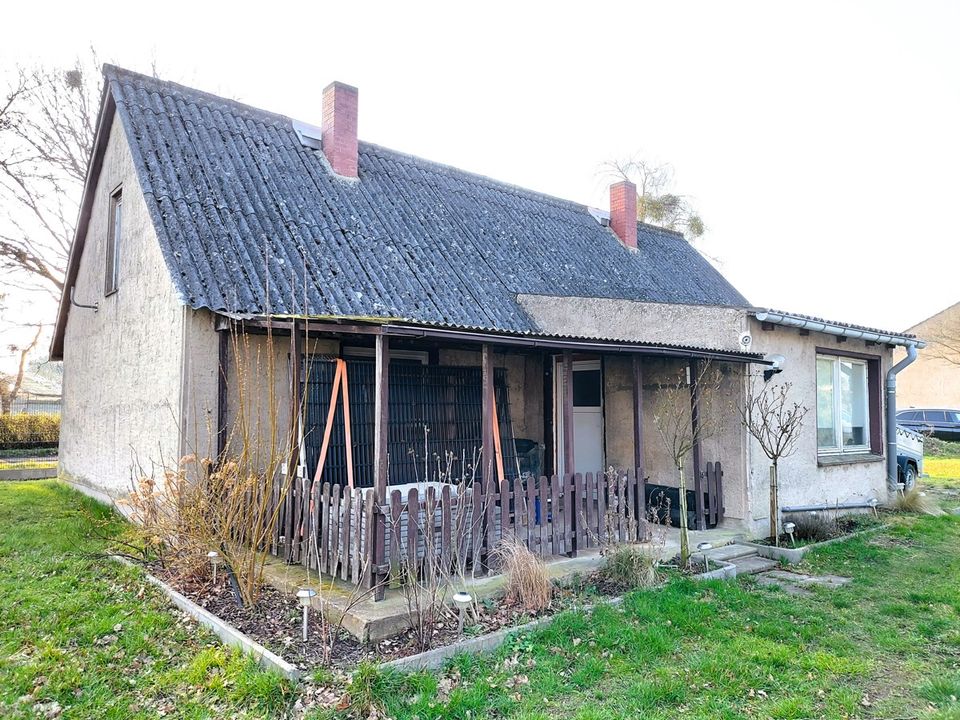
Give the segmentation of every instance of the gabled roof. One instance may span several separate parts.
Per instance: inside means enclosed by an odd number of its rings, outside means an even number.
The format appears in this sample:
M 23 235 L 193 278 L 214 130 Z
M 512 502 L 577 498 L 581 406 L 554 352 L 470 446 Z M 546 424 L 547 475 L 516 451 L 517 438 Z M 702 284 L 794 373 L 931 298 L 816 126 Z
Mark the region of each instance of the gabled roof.
M 366 143 L 359 143 L 359 181 L 343 180 L 332 173 L 322 152 L 302 145 L 290 118 L 111 66 L 104 66 L 107 92 L 125 131 L 146 200 L 172 280 L 186 305 L 234 314 L 271 314 L 393 319 L 408 322 L 512 332 L 536 332 L 538 328 L 515 300 L 518 293 L 614 298 L 666 303 L 747 307 L 748 303 L 680 234 L 639 223 L 637 253 L 625 249 L 610 229 L 597 222 L 587 207 Z M 54 344 L 61 343 L 67 305 L 62 307 Z

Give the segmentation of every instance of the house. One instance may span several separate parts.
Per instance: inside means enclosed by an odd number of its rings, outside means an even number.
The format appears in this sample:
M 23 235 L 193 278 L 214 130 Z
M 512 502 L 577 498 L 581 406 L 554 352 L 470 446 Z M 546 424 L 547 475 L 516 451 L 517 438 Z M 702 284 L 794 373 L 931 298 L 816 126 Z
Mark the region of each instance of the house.
M 960 409 L 960 303 L 956 303 L 913 326 L 906 332 L 921 335 L 928 339 L 927 349 L 912 366 L 908 368 L 898 377 L 897 400 L 900 409 L 915 408 L 943 408 Z M 904 350 L 899 350 L 895 355 L 899 357 L 904 355 Z
M 720 431 L 692 448 L 686 461 L 695 525 L 762 533 L 769 518 L 768 462 L 741 427 L 737 407 L 753 377 L 767 369 L 770 383 L 789 381 L 812 412 L 795 454 L 781 465 L 781 502 L 788 507 L 846 504 L 862 507 L 888 494 L 882 390 L 894 347 L 922 347 L 916 337 L 755 308 L 679 234 L 636 221 L 636 188 L 624 181 L 610 186 L 610 210 L 597 210 L 357 140 L 358 91 L 337 82 L 323 90 L 321 127 L 107 65 L 97 136 L 51 353 L 64 361 L 64 407 L 60 459 L 63 478 L 92 493 L 115 499 L 128 491 L 132 470 L 197 449 L 214 456 L 227 450 L 225 436 L 243 397 L 275 398 L 269 406 L 302 437 L 292 486 L 294 517 L 320 506 L 320 484 L 376 524 L 405 509 L 396 498 L 429 475 L 435 458 L 451 457 L 457 477 L 473 474 L 476 491 L 495 501 L 484 520 L 491 538 L 516 522 L 546 554 L 586 547 L 613 507 L 623 520 L 643 520 L 650 488 L 677 486 L 677 470 L 655 428 L 656 401 L 673 381 L 689 385 L 692 423 L 702 422 L 698 378 L 708 365 L 719 372 Z M 247 350 L 272 359 L 278 374 L 271 383 L 238 377 L 237 337 Z M 343 370 L 350 389 L 350 421 L 332 401 Z M 380 543 L 374 569 L 385 564 L 382 534 L 363 543 Z

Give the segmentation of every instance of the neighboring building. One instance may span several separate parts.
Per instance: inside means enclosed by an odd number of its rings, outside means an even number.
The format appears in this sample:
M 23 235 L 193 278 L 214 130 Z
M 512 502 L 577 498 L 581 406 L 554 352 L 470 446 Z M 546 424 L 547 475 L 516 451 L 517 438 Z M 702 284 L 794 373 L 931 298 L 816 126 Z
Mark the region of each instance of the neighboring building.
M 898 410 L 904 410 L 912 407 L 960 409 L 960 303 L 956 303 L 910 328 L 907 332 L 924 337 L 927 341 L 927 347 L 914 363 L 902 371 L 898 376 L 897 395 Z M 905 354 L 900 349 L 895 355 L 897 360 Z
M 698 523 L 763 532 L 769 517 L 768 463 L 740 425 L 737 407 L 745 395 L 746 376 L 767 370 L 775 354 L 786 358 L 771 383 L 792 382 L 796 399 L 812 409 L 795 454 L 780 465 L 783 506 L 867 502 L 887 495 L 882 390 L 894 347 L 920 344 L 913 336 L 755 308 L 679 234 L 636 222 L 636 189 L 627 182 L 611 186 L 611 211 L 599 211 L 356 140 L 357 90 L 335 82 L 324 91 L 322 129 L 178 85 L 108 66 L 98 132 L 50 356 L 64 359 L 64 406 L 60 462 L 66 480 L 113 499 L 126 493 L 134 470 L 196 449 L 214 455 L 221 450 L 242 396 L 263 402 L 268 388 L 239 367 L 228 338 L 240 336 L 245 353 L 273 353 L 275 409 L 284 425 L 306 395 L 300 476 L 314 477 L 337 367 L 346 367 L 353 427 L 350 468 L 339 410 L 322 476 L 337 485 L 356 469 L 356 486 L 375 488 L 381 503 L 390 487 L 421 479 L 418 452 L 460 458 L 502 443 L 498 467 L 486 456 L 479 476 L 508 481 L 526 468 L 546 475 L 637 468 L 650 485 L 676 486 L 676 471 L 655 429 L 654 414 L 663 386 L 710 361 L 723 373 L 723 430 L 694 449 L 685 467 L 699 471 Z M 708 479 L 705 468 L 721 461 L 722 484 Z

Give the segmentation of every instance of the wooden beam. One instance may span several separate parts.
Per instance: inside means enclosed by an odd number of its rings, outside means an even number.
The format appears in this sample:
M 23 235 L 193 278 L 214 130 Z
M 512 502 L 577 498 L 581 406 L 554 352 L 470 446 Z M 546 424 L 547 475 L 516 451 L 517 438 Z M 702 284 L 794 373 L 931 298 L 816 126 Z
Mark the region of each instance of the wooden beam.
M 487 494 L 493 492 L 494 484 L 495 451 L 494 444 L 494 404 L 495 400 L 494 385 L 494 371 L 492 359 L 492 350 L 490 344 L 482 344 L 481 349 L 482 396 L 482 477 L 484 490 Z
M 694 479 L 696 530 L 706 529 L 704 513 L 701 473 L 702 462 L 700 442 L 698 438 L 700 422 L 700 398 L 699 375 L 701 368 L 701 362 L 695 358 L 689 361 L 691 405 L 691 430 L 694 441 L 692 448 L 692 460 Z
M 378 506 L 386 502 L 386 490 L 388 482 L 388 427 L 389 415 L 388 411 L 389 391 L 389 341 L 384 335 L 377 335 L 375 341 L 375 394 L 374 403 L 375 409 L 374 446 L 374 477 L 375 501 Z
M 574 435 L 573 430 L 573 380 L 572 357 L 571 351 L 565 350 L 562 356 L 562 391 L 563 403 L 562 407 L 563 445 L 562 449 L 564 461 L 564 474 L 575 473 Z
M 229 344 L 231 335 L 229 330 L 221 330 L 218 335 L 217 422 L 217 461 L 222 462 L 226 448 L 227 434 L 227 408 Z
M 290 379 L 291 383 L 290 392 L 291 404 L 290 408 L 291 416 L 291 441 L 293 445 L 289 459 L 289 464 L 287 469 L 288 477 L 296 477 L 300 458 L 300 443 L 303 406 L 302 371 L 303 357 L 303 342 L 302 326 L 295 321 L 291 330 L 290 355 Z

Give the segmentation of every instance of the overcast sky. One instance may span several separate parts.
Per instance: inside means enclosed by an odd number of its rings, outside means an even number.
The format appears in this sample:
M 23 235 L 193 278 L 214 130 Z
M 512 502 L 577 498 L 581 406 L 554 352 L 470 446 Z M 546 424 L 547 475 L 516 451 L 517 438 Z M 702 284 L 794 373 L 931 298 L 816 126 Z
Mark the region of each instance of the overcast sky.
M 335 78 L 360 87 L 360 138 L 569 199 L 606 208 L 606 180 L 598 171 L 603 161 L 636 153 L 673 165 L 677 189 L 691 198 L 709 226 L 702 248 L 752 303 L 900 330 L 959 300 L 960 231 L 954 222 L 960 196 L 960 2 L 835 2 L 820 3 L 727 2 L 535 3 L 313 3 L 298 5 L 183 2 L 149 3 L 20 3 L 6 10 L 1 65 L 67 63 L 93 45 L 102 59 L 148 73 L 154 59 L 162 76 L 319 124 L 322 87 Z

